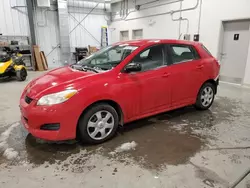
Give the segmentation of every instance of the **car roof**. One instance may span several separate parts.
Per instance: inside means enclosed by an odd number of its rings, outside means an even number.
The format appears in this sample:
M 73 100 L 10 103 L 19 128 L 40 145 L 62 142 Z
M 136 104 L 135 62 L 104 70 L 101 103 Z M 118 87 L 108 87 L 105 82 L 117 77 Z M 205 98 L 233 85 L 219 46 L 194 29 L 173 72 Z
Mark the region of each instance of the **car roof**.
M 166 43 L 173 44 L 182 44 L 191 45 L 195 46 L 201 44 L 198 42 L 182 40 L 165 39 L 142 39 L 140 40 L 133 40 L 120 42 L 113 44 L 116 45 L 123 45 L 127 44 L 125 45 L 138 46 L 142 46 L 148 44 L 159 44 L 163 43 L 168 44 Z

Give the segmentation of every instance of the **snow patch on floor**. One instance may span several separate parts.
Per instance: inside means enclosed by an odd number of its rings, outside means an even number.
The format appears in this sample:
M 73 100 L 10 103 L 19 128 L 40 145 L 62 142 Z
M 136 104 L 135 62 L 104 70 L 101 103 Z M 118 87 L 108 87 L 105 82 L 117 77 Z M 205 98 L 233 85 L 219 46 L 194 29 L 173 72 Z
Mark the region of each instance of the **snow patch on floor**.
M 13 149 L 14 148 L 9 148 L 9 146 L 7 142 L 8 139 L 10 135 L 14 128 L 15 128 L 20 125 L 17 121 L 16 123 L 13 124 L 0 135 L 0 152 L 4 154 L 2 155 L 8 159 L 8 160 L 12 160 L 16 158 L 17 156 L 18 158 L 18 152 Z
M 5 157 L 9 160 L 12 160 L 17 158 L 18 156 L 18 152 L 16 151 L 12 148 L 8 148 L 4 151 L 3 156 Z
M 120 146 L 116 148 L 114 152 L 110 152 L 111 155 L 113 155 L 113 154 L 127 151 L 131 150 L 135 150 L 135 149 L 137 145 L 138 144 L 134 141 L 126 143 L 125 143 Z
M 178 124 L 171 127 L 171 129 L 178 131 L 184 131 L 185 127 L 189 125 L 185 123 L 181 124 Z

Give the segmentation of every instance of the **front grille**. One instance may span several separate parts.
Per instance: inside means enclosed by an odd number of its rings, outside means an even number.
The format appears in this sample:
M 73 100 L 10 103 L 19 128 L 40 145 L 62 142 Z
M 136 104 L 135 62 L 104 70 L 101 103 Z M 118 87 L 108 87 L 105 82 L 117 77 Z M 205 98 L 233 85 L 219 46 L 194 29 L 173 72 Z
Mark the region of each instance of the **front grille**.
M 33 99 L 27 96 L 25 96 L 25 101 L 28 105 L 29 104 L 33 101 Z

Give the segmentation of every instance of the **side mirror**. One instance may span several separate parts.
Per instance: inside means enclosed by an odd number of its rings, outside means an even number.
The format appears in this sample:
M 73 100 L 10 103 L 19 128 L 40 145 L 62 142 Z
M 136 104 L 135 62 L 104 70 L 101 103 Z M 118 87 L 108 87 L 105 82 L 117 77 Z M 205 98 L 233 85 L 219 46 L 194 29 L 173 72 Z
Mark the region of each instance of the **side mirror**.
M 141 64 L 137 63 L 131 63 L 129 64 L 125 67 L 124 72 L 129 73 L 134 72 L 138 72 L 142 70 Z

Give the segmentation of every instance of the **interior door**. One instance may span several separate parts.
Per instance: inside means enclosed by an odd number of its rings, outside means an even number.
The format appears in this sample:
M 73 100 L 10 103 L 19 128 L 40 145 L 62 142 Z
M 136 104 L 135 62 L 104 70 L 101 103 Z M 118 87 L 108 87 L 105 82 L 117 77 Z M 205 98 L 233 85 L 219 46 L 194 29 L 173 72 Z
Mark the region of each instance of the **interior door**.
M 249 28 L 250 24 L 250 21 L 237 21 L 235 22 L 225 22 L 223 26 L 224 26 L 224 34 L 222 51 L 221 56 L 221 66 L 220 79 L 224 81 L 235 83 L 242 83 L 242 79 L 244 78 L 245 69 L 247 60 L 249 44 L 250 32 Z
M 171 83 L 171 103 L 173 107 L 178 107 L 187 105 L 192 104 L 195 102 L 197 94 L 205 78 L 204 72 L 204 64 L 200 58 L 194 47 L 187 45 L 169 45 L 169 51 L 171 58 L 172 65 L 170 66 L 168 71 L 170 75 L 169 79 Z

